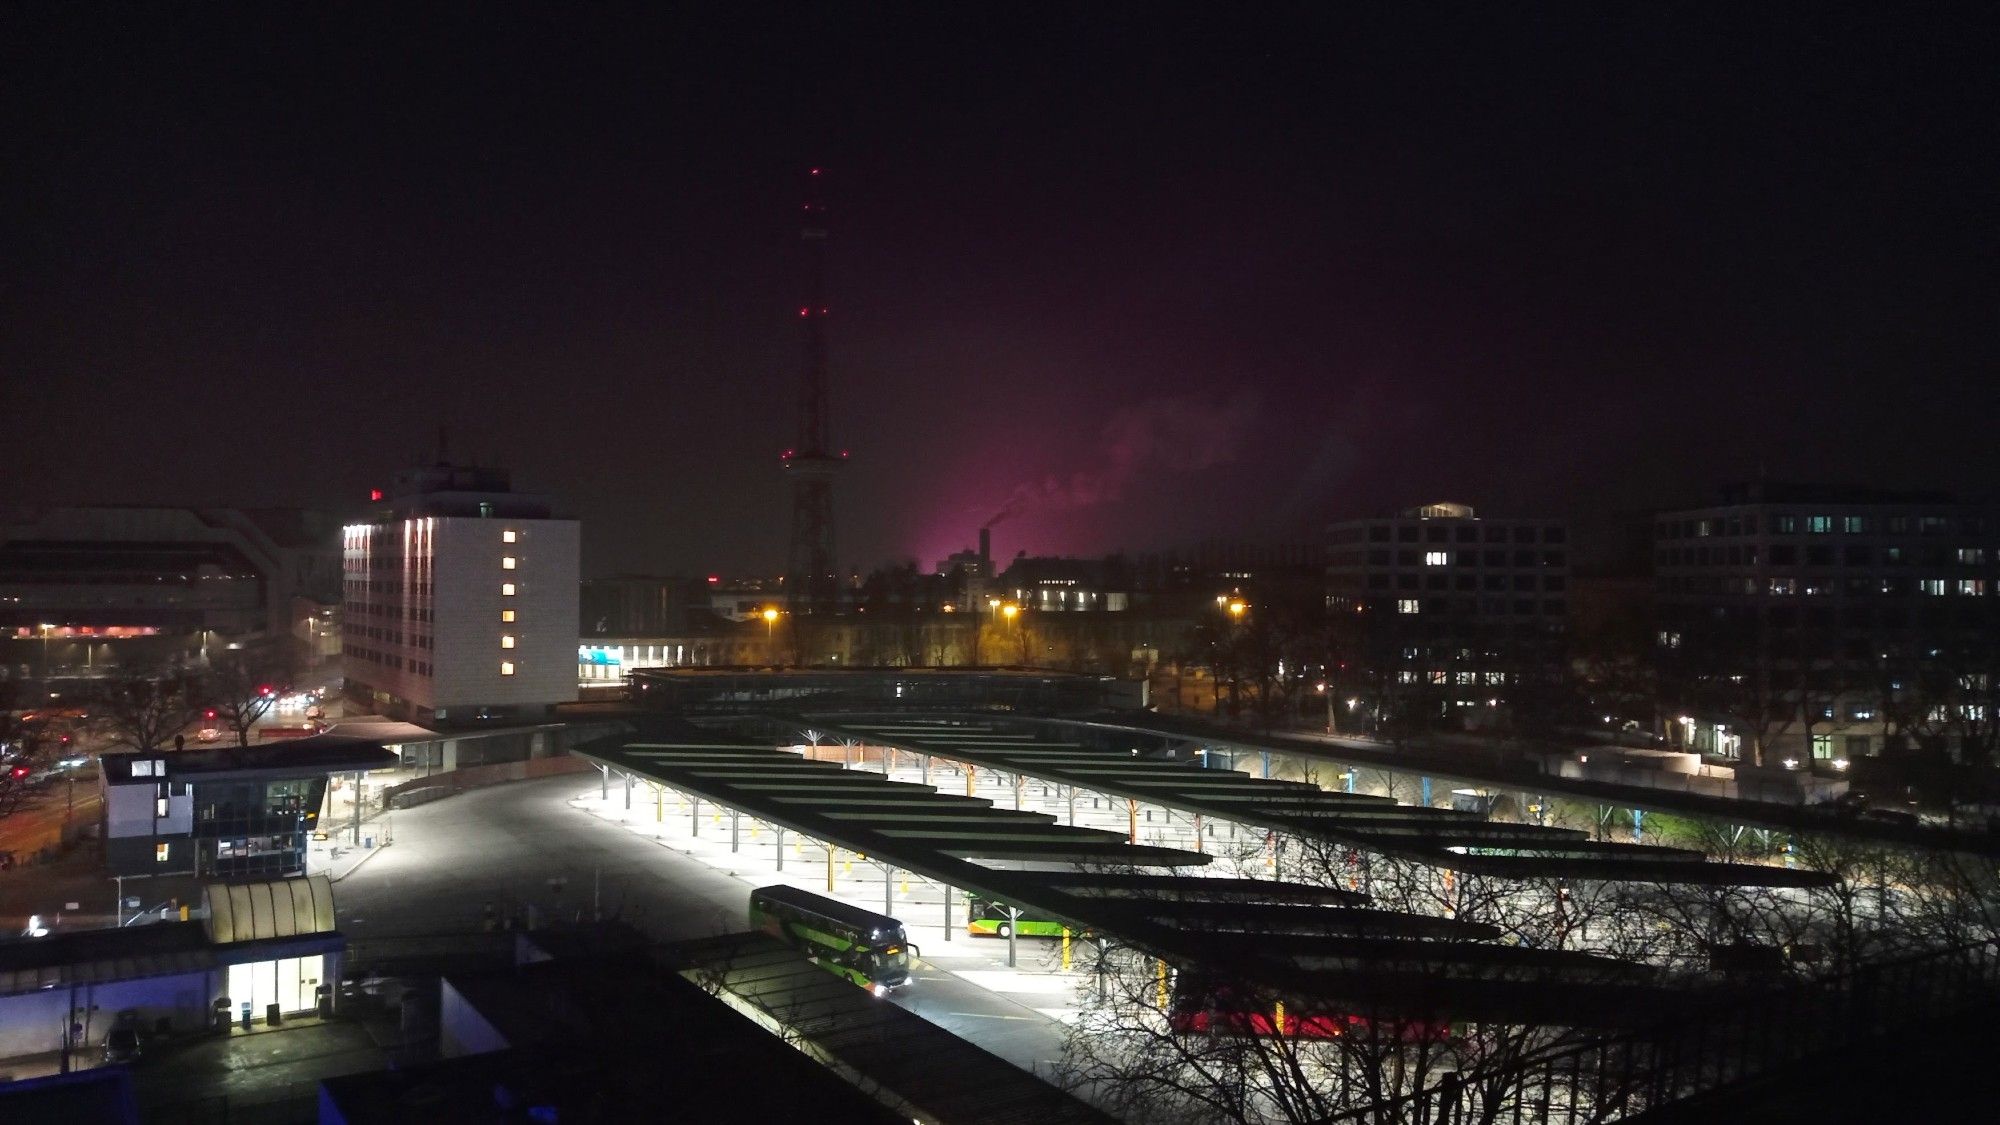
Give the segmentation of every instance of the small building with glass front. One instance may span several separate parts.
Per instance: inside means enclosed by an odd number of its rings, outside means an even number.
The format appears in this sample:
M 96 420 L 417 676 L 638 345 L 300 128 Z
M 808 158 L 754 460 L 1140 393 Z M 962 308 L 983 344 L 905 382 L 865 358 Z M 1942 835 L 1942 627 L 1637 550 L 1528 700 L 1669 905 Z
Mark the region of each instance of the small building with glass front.
M 378 743 L 359 739 L 324 736 L 265 745 L 188 751 L 104 754 L 101 759 L 106 874 L 119 878 L 193 876 L 203 880 L 280 879 L 305 874 L 310 836 L 319 829 L 330 777 L 395 767 L 398 757 Z

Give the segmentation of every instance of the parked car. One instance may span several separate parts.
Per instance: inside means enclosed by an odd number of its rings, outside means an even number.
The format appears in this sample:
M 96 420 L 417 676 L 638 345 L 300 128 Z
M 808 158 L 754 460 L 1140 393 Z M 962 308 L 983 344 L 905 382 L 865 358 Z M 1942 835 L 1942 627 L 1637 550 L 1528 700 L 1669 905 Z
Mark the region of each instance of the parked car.
M 103 1059 L 106 1064 L 130 1064 L 137 1061 L 141 1055 L 143 1045 L 138 1029 L 133 1025 L 122 1024 L 115 1027 L 108 1033 L 104 1045 Z

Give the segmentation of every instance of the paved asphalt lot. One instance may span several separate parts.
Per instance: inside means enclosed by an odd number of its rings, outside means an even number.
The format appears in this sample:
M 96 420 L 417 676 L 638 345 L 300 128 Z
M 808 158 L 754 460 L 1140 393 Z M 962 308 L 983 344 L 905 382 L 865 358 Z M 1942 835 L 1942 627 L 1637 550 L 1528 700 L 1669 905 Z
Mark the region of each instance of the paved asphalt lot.
M 599 792 L 594 774 L 508 784 L 393 813 L 395 841 L 336 885 L 340 927 L 356 945 L 427 934 L 479 930 L 487 903 L 502 911 L 590 912 L 594 893 L 605 916 L 619 916 L 661 940 L 681 940 L 744 930 L 748 890 L 767 879 L 749 873 L 742 879 L 570 805 L 570 799 Z M 1001 943 L 960 940 L 944 945 L 929 941 L 916 986 L 896 997 L 905 1007 L 1023 1067 L 1044 1072 L 1060 1051 L 1065 1026 L 1030 1005 L 1068 1002 L 1066 979 L 1022 974 L 1014 1000 L 957 976 L 960 971 L 1003 986 L 1011 975 L 999 970 Z

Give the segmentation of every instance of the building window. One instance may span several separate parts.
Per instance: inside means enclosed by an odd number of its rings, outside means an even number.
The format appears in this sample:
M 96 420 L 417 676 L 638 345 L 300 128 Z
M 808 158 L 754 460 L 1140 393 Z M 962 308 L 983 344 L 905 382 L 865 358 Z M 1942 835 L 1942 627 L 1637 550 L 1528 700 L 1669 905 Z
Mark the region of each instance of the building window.
M 156 809 L 155 813 L 156 817 L 166 817 L 170 814 L 169 798 L 165 796 L 156 797 Z
M 1798 530 L 1798 521 L 1796 516 L 1790 515 L 1778 515 L 1773 517 L 1773 531 L 1778 534 L 1795 534 Z
M 135 760 L 131 766 L 131 774 L 135 777 L 145 777 L 154 775 L 153 760 Z
M 512 544 L 517 542 L 517 532 L 512 529 L 507 529 L 502 531 L 502 542 L 508 544 Z
M 1959 548 L 1956 552 L 1956 561 L 1961 564 L 1970 565 L 1982 565 L 1985 560 L 1985 551 L 1981 548 Z
M 514 623 L 516 620 L 516 611 L 512 609 L 503 609 L 501 615 L 501 619 L 503 623 Z
M 1816 760 L 1827 760 L 1833 758 L 1833 735 L 1817 734 L 1812 737 L 1811 747 L 1812 757 Z
M 516 586 L 512 583 L 504 583 L 501 588 L 502 596 L 512 597 L 516 595 Z
M 1425 552 L 1424 561 L 1426 566 L 1443 566 L 1449 564 L 1449 552 L 1437 550 Z
M 1865 534 L 1870 531 L 1869 520 L 1862 516 L 1846 516 L 1841 519 L 1842 531 L 1847 534 Z
M 517 559 L 513 556 L 504 556 L 501 561 L 503 569 L 512 570 L 516 569 L 517 565 Z
M 1942 579 L 1923 579 L 1918 583 L 1922 594 L 1940 596 L 1947 593 L 1947 581 Z
M 168 843 L 163 842 L 156 844 L 155 856 L 156 862 L 161 863 L 169 862 L 171 845 Z
M 515 646 L 515 637 L 510 634 L 501 636 L 501 647 L 504 649 L 513 649 Z
M 502 661 L 500 667 L 500 674 L 504 676 L 511 676 L 515 674 L 515 664 L 510 661 Z
M 1985 594 L 1985 581 L 1981 579 L 1960 579 L 1957 585 L 1957 591 L 1960 595 L 1979 596 Z
M 1397 613 L 1402 614 L 1417 614 L 1420 610 L 1420 602 L 1416 599 L 1398 599 L 1397 604 Z

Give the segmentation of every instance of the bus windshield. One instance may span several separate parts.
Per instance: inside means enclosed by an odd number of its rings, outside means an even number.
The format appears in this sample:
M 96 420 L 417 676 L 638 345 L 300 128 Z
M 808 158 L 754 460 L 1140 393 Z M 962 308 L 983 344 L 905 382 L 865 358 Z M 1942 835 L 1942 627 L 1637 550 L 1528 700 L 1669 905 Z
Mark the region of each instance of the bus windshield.
M 867 967 L 871 975 L 887 982 L 907 976 L 909 967 L 909 952 L 907 946 L 899 944 L 885 947 L 879 950 L 871 951 L 866 955 Z

